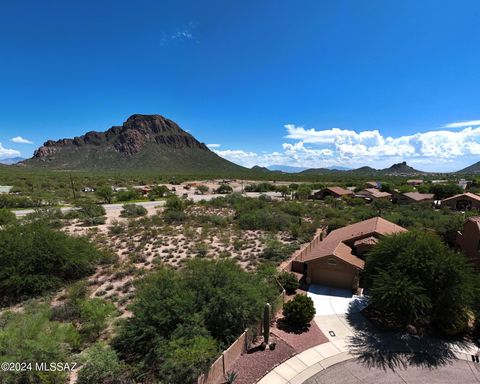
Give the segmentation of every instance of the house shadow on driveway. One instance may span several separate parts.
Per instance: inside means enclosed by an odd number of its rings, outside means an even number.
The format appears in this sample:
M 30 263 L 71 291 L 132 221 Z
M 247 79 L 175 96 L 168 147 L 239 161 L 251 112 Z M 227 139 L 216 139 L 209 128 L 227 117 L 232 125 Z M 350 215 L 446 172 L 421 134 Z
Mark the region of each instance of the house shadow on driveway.
M 347 345 L 350 353 L 356 357 L 362 364 L 370 368 L 380 368 L 384 370 L 389 369 L 393 371 L 400 369 L 406 369 L 410 366 L 414 366 L 432 369 L 452 363 L 456 358 L 452 347 L 467 348 L 472 344 L 460 339 L 441 339 L 430 336 L 416 337 L 405 333 L 380 331 L 373 326 L 355 307 L 351 306 L 345 317 L 347 322 L 353 330 L 354 335 L 348 338 Z

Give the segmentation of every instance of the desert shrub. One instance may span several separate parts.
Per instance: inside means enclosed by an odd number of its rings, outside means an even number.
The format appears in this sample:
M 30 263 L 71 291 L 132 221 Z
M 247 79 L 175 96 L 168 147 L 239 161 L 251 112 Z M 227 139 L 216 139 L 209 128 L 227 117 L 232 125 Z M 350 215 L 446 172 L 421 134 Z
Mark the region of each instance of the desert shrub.
M 139 192 L 139 191 L 133 189 L 130 189 L 126 190 L 120 191 L 116 193 L 116 200 L 120 202 L 132 201 L 133 200 L 139 199 L 141 196 Z
M 262 256 L 264 259 L 278 262 L 285 260 L 290 256 L 292 252 L 292 247 L 285 245 L 278 240 L 274 238 L 266 239 L 266 245 L 263 251 Z
M 171 195 L 173 196 L 168 197 L 166 202 L 165 209 L 162 216 L 164 220 L 168 223 L 183 222 L 186 218 L 184 211 L 186 205 L 185 201 L 182 200 L 175 195 Z
M 294 299 L 284 304 L 283 311 L 283 315 L 287 323 L 293 326 L 298 327 L 304 327 L 308 325 L 313 319 L 315 315 L 315 309 L 314 304 L 311 298 L 305 295 L 296 295 Z
M 47 305 L 40 306 L 28 306 L 24 312 L 12 313 L 4 313 L 0 317 L 0 353 L 4 362 L 23 362 L 35 364 L 37 362 L 71 362 L 71 351 L 79 346 L 79 336 L 73 325 L 50 320 L 51 313 Z M 0 382 L 4 384 L 31 383 L 47 384 L 66 382 L 67 373 L 58 371 L 42 371 L 33 369 L 22 372 L 0 372 Z
M 165 197 L 170 195 L 171 193 L 169 189 L 164 185 L 159 185 L 161 186 L 156 186 L 152 188 L 153 189 L 149 192 L 148 196 L 150 200 L 154 200 L 156 199 Z
M 383 238 L 369 253 L 366 262 L 366 273 L 367 281 L 371 287 L 371 305 L 384 314 L 396 318 L 400 326 L 411 324 L 416 325 L 431 324 L 441 331 L 448 334 L 455 334 L 466 330 L 469 312 L 478 302 L 478 279 L 472 269 L 463 256 L 450 249 L 436 236 L 430 233 L 420 232 L 409 232 Z
M 0 208 L 0 226 L 11 224 L 16 222 L 16 215 L 8 209 L 4 208 Z
M 223 183 L 216 189 L 216 193 L 221 194 L 226 194 L 231 193 L 233 192 L 233 188 L 229 185 L 225 183 Z
M 295 293 L 299 286 L 299 283 L 296 277 L 293 273 L 283 272 L 279 274 L 278 278 L 279 282 L 284 288 L 287 294 L 290 295 Z
M 147 209 L 140 205 L 134 204 L 125 204 L 120 214 L 121 217 L 138 217 L 145 216 L 147 213 Z
M 36 208 L 33 213 L 26 214 L 25 220 L 29 222 L 40 222 L 44 225 L 46 225 L 52 228 L 61 228 L 63 225 L 62 220 L 64 216 L 60 208 L 56 207 L 44 207 L 40 208 Z
M 79 209 L 79 217 L 83 220 L 84 225 L 91 226 L 97 225 L 104 224 L 106 220 L 105 217 L 106 212 L 104 207 L 100 205 L 91 203 L 91 202 L 80 204 Z
M 60 232 L 55 231 L 39 223 L 9 226 L 0 231 L 0 301 L 5 302 L 17 301 L 25 297 L 30 297 L 58 287 L 64 283 L 73 281 L 92 273 L 95 269 L 95 264 L 102 258 L 102 254 L 93 245 L 83 238 L 72 237 Z
M 82 299 L 77 301 L 75 305 L 78 309 L 79 316 L 81 322 L 80 333 L 86 341 L 90 341 L 95 339 L 99 336 L 101 331 L 106 327 L 108 317 L 112 315 L 115 311 L 115 306 L 111 303 L 99 298 L 94 298 L 90 299 Z
M 83 365 L 78 374 L 77 384 L 81 384 L 116 383 L 116 381 L 125 369 L 122 363 L 120 362 L 116 353 L 110 346 L 102 342 L 97 342 L 83 354 L 82 359 Z

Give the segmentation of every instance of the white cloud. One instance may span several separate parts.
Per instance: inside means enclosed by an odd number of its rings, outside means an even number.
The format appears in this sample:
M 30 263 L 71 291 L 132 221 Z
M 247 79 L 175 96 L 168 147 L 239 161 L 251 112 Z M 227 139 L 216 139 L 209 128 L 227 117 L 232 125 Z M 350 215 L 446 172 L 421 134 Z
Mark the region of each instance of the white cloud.
M 213 143 L 214 144 L 207 144 L 206 143 L 207 147 L 212 148 L 218 148 L 222 145 L 221 144 L 217 144 Z
M 480 127 L 468 127 L 458 131 L 437 130 L 395 137 L 382 135 L 379 130 L 368 130 L 357 132 L 350 130 L 338 128 L 333 128 L 325 130 L 307 129 L 291 124 L 285 125 L 288 134 L 284 137 L 297 141 L 282 144 L 283 152 L 264 153 L 260 154 L 241 150 L 231 150 L 215 151 L 221 156 L 238 163 L 247 166 L 259 165 L 264 166 L 275 164 L 308 167 L 326 167 L 334 165 L 349 166 L 357 166 L 368 165 L 380 168 L 388 166 L 395 162 L 407 161 L 413 165 L 418 164 L 433 170 L 442 170 L 437 167 L 447 167 L 451 170 L 456 168 L 456 164 L 466 164 L 476 162 L 480 153 Z
M 480 120 L 469 120 L 471 121 L 466 121 L 450 123 L 443 126 L 443 128 L 460 128 L 467 127 L 480 126 Z
M 10 139 L 12 142 L 24 144 L 33 144 L 33 142 L 32 141 L 21 137 L 22 136 L 18 136 L 11 139 Z
M 11 149 L 6 148 L 5 149 L 1 143 L 0 144 L 0 158 L 18 157 L 22 155 L 21 154 L 19 151 Z

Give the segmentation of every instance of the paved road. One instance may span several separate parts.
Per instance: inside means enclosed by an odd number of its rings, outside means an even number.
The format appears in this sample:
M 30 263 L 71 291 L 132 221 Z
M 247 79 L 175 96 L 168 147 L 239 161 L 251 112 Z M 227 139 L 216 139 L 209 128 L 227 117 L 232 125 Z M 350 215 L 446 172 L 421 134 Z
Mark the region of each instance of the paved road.
M 457 383 L 461 384 L 480 383 L 480 365 L 474 363 L 462 360 L 458 360 L 454 361 L 449 364 L 432 369 L 427 367 L 411 365 L 404 369 L 398 369 L 394 371 L 389 369 L 385 370 L 380 367 L 365 366 L 357 360 L 353 359 L 334 365 L 327 369 L 319 372 L 312 377 L 303 382 L 303 384 L 364 384 L 368 383 L 381 384 L 411 384 L 415 383 L 430 384 L 446 384 Z
M 158 201 L 138 202 L 134 204 L 140 205 L 148 209 L 157 206 L 161 206 L 165 204 L 165 200 L 160 200 L 162 201 Z M 111 211 L 115 211 L 121 209 L 125 203 L 116 203 L 114 204 L 104 204 L 103 206 L 105 209 L 107 214 Z M 17 217 L 22 217 L 30 213 L 32 213 L 35 211 L 32 209 L 26 209 L 24 210 L 20 210 L 14 211 Z M 64 213 L 72 210 L 77 208 L 73 207 L 62 207 L 61 209 Z

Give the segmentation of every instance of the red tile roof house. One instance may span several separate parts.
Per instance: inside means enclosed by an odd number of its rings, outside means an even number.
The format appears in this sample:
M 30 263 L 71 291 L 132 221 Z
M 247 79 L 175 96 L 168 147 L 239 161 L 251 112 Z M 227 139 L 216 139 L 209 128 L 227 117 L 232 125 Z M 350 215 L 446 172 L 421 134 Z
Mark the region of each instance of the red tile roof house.
M 299 272 L 299 265 L 302 261 L 307 284 L 318 284 L 358 291 L 360 275 L 364 268 L 364 254 L 376 244 L 380 237 L 408 231 L 405 229 L 380 217 L 376 217 L 338 229 L 329 233 L 322 242 L 318 236 L 305 248 L 299 254 L 294 262 L 296 271 Z
M 456 195 L 446 199 L 442 200 L 442 205 L 447 206 L 452 209 L 462 211 L 474 209 L 480 209 L 480 196 L 469 192 L 464 193 Z
M 423 193 L 415 192 L 408 192 L 406 193 L 396 194 L 393 199 L 394 202 L 400 204 L 412 204 L 419 203 L 432 202 L 433 204 L 434 198 L 434 194 Z
M 379 191 L 378 189 L 372 188 L 366 188 L 366 189 L 357 193 L 358 195 L 363 196 L 372 200 L 383 199 L 387 200 L 391 198 L 392 196 L 390 193 L 386 192 Z
M 340 187 L 328 187 L 314 193 L 312 197 L 315 199 L 323 199 L 327 196 L 333 196 L 334 198 L 338 198 L 346 196 L 353 196 L 353 192 L 347 189 Z
M 457 247 L 461 250 L 466 257 L 478 268 L 480 268 L 480 217 L 471 217 L 465 222 L 461 231 L 457 233 L 456 242 Z

